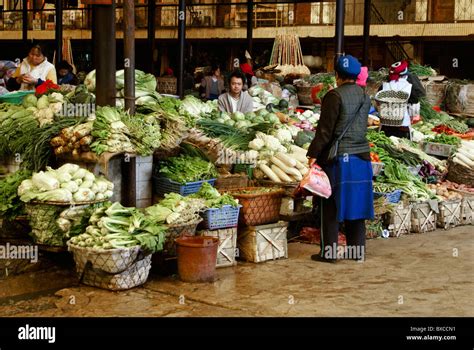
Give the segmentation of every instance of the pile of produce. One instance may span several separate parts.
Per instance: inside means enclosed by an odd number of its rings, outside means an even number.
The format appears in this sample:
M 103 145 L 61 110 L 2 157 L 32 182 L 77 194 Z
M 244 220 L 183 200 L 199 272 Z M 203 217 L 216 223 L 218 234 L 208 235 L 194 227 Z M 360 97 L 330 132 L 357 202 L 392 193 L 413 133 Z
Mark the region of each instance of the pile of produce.
M 145 250 L 153 253 L 162 250 L 166 230 L 166 226 L 154 221 L 149 217 L 135 208 L 125 208 L 117 202 L 96 209 L 90 218 L 89 225 L 84 233 L 72 238 L 68 243 L 81 247 L 86 247 L 99 250 L 131 247 L 140 246 Z
M 41 171 L 38 173 L 34 173 L 31 179 L 24 180 L 18 188 L 18 194 L 22 202 L 39 201 L 49 201 L 67 203 L 87 202 L 96 201 L 103 201 L 113 196 L 113 184 L 104 178 L 100 177 L 96 177 L 90 172 L 74 164 L 66 164 L 55 170 L 48 167 L 46 172 Z
M 151 75 L 139 70 L 135 70 L 135 89 L 136 105 L 141 105 L 157 101 L 161 96 L 156 92 L 157 82 L 155 76 Z M 117 94 L 116 107 L 124 107 L 125 103 L 123 97 L 125 96 L 124 87 L 124 70 L 120 70 L 116 72 L 116 84 Z M 84 83 L 87 88 L 90 92 L 94 92 L 96 89 L 96 71 L 94 70 L 86 75 Z
M 410 72 L 418 76 L 435 76 L 438 74 L 437 73 L 434 69 L 427 65 L 424 66 L 419 64 L 412 61 L 409 65 L 409 72 Z
M 160 103 L 156 101 L 147 103 L 137 109 L 138 112 L 146 115 L 150 115 L 156 118 L 160 123 L 161 141 L 160 150 L 169 151 L 176 149 L 187 136 L 188 132 L 188 128 L 186 118 L 180 115 L 177 109 L 179 106 L 175 104 L 176 99 L 166 98 L 163 97 L 159 99 Z M 189 123 L 194 124 L 194 121 Z
M 43 95 L 38 98 L 34 95 L 26 95 L 23 99 L 22 106 L 26 109 L 33 112 L 33 114 L 40 126 L 40 127 L 49 124 L 53 123 L 55 115 L 59 115 L 61 111 L 64 100 L 64 96 L 58 92 L 54 92 L 49 95 Z
M 5 156 L 12 155 L 19 158 L 22 168 L 38 171 L 44 168 L 48 163 L 52 155 L 50 143 L 51 139 L 58 134 L 63 129 L 83 122 L 84 118 L 54 116 L 54 122 L 45 124 L 39 128 L 39 123 L 34 116 L 34 113 L 31 108 L 25 109 L 20 106 L 7 106 L 7 112 L 0 112 L 0 155 Z M 40 98 L 47 98 L 46 95 Z
M 192 182 L 206 180 L 216 178 L 218 175 L 215 165 L 199 157 L 194 157 L 185 155 L 181 155 L 177 157 L 171 157 L 161 162 L 158 171 L 159 176 L 164 177 L 179 183 L 184 184 L 188 182 Z
M 99 107 L 96 112 L 96 119 L 94 120 L 92 134 L 94 141 L 90 147 L 98 156 L 105 152 L 116 153 L 126 152 L 129 153 L 135 153 L 135 149 L 131 141 L 128 136 L 130 132 L 127 126 L 123 122 L 121 117 L 127 113 L 112 107 L 105 106 L 103 107 Z
M 125 112 L 122 116 L 122 120 L 127 127 L 129 132 L 128 136 L 132 143 L 136 154 L 143 156 L 147 156 L 153 154 L 154 150 L 158 149 L 161 145 L 161 132 L 160 121 L 153 115 L 144 115 L 137 113 L 132 116 Z
M 205 199 L 190 196 L 184 197 L 176 193 L 165 194 L 165 198 L 156 204 L 145 209 L 145 212 L 147 216 L 152 222 L 160 224 L 175 225 L 184 224 L 195 221 L 200 219 L 199 213 L 206 208 Z
M 215 188 L 208 183 L 205 181 L 198 192 L 189 196 L 191 198 L 199 198 L 205 200 L 205 206 L 208 208 L 220 208 L 225 205 L 230 205 L 236 207 L 239 205 L 237 200 L 233 198 L 230 194 L 222 194 Z
M 294 182 L 298 182 L 302 180 L 304 175 L 308 172 L 308 168 L 306 163 L 301 162 L 286 154 L 281 152 L 278 152 L 267 161 L 263 160 L 259 162 L 258 166 L 269 179 L 275 182 L 288 182 L 286 183 Z
M 93 141 L 93 136 L 91 135 L 93 123 L 92 121 L 86 123 L 80 124 L 66 128 L 62 129 L 59 135 L 53 138 L 50 143 L 52 147 L 53 145 L 55 155 L 60 155 L 64 154 L 71 153 L 73 157 L 80 157 L 81 153 L 85 153 L 90 151 L 90 146 Z
M 202 118 L 210 117 L 218 111 L 217 100 L 204 102 L 197 98 L 191 95 L 187 95 L 182 101 L 181 110 L 186 113 L 190 114 L 192 116 L 197 119 Z
M 453 157 L 453 161 L 457 164 L 461 165 L 469 169 L 474 170 L 474 142 L 470 141 L 466 141 L 462 140 L 464 141 L 460 141 L 460 147 L 457 148 L 456 152 Z
M 89 206 L 73 206 L 66 209 L 59 213 L 59 216 L 56 220 L 56 224 L 62 234 L 62 237 L 55 237 L 61 239 L 62 242 L 63 237 L 67 238 L 76 236 L 84 232 L 84 231 L 88 225 L 89 220 L 91 216 L 95 210 L 102 207 L 104 203 L 99 203 Z M 36 235 L 42 234 L 36 230 Z
M 461 142 L 461 139 L 457 137 L 444 134 L 437 134 L 437 135 L 430 137 L 426 138 L 425 141 L 433 143 L 438 143 L 448 145 L 455 146 L 456 148 L 460 146 Z
M 0 217 L 5 219 L 14 220 L 18 216 L 25 215 L 23 203 L 20 199 L 17 192 L 20 185 L 23 181 L 30 178 L 32 174 L 30 170 L 20 170 L 0 180 Z
M 436 193 L 437 196 L 440 201 L 460 199 L 464 198 L 463 197 L 459 192 L 457 192 L 450 190 L 448 183 L 438 183 L 436 184 L 432 184 L 428 185 L 429 188 Z

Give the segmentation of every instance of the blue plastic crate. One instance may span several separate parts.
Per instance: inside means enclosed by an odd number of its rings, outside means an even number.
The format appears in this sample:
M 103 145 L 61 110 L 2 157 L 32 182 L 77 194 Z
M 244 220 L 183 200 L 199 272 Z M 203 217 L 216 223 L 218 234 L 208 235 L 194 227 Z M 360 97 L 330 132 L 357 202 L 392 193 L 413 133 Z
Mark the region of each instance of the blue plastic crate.
M 193 182 L 190 182 L 183 185 L 183 184 L 174 181 L 167 178 L 153 176 L 154 193 L 160 196 L 163 196 L 168 193 L 178 193 L 183 196 L 186 196 L 198 192 L 204 182 L 208 182 L 210 185 L 214 186 L 216 179 L 212 179 Z
M 396 191 L 386 193 L 376 192 L 374 192 L 374 198 L 376 199 L 381 197 L 384 196 L 389 203 L 391 203 L 395 204 L 399 202 L 401 197 L 402 191 L 403 190 L 394 190 Z
M 202 215 L 203 219 L 203 227 L 210 230 L 217 229 L 237 227 L 241 205 L 234 207 L 230 205 L 225 205 L 221 208 L 211 208 L 205 211 Z

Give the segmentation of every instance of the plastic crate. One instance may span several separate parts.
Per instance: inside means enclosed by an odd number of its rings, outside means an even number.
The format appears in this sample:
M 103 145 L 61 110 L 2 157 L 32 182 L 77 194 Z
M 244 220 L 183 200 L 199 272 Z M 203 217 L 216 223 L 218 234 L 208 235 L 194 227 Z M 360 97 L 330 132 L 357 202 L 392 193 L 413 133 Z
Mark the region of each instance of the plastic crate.
M 211 208 L 205 211 L 202 215 L 203 219 L 203 227 L 210 230 L 224 228 L 230 228 L 238 226 L 239 214 L 241 206 L 235 207 L 229 205 L 225 205 L 221 208 Z
M 153 181 L 154 193 L 160 196 L 165 196 L 163 195 L 171 192 L 178 193 L 183 196 L 186 196 L 198 192 L 204 182 L 208 182 L 210 185 L 214 186 L 216 179 L 212 179 L 193 182 L 189 182 L 183 185 L 183 184 L 174 181 L 167 178 L 153 176 Z
M 374 192 L 374 200 L 383 196 L 385 197 L 387 202 L 395 204 L 397 204 L 400 200 L 402 192 L 401 190 L 394 190 L 396 191 L 386 193 L 376 192 Z
M 8 93 L 0 96 L 0 103 L 2 103 L 21 104 L 25 96 L 30 94 L 34 94 L 34 90 L 30 90 L 26 91 L 20 91 Z

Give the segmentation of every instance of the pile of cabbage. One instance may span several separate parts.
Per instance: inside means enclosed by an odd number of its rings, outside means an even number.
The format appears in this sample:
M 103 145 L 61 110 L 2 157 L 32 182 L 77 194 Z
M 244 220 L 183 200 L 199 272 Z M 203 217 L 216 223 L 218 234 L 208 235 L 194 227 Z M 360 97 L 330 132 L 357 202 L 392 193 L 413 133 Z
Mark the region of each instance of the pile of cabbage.
M 102 177 L 97 177 L 89 171 L 74 164 L 66 164 L 55 170 L 49 167 L 43 172 L 34 173 L 31 179 L 24 180 L 18 188 L 18 194 L 23 202 L 37 201 L 42 202 L 48 201 L 70 203 L 101 201 L 107 200 L 113 196 L 113 183 Z

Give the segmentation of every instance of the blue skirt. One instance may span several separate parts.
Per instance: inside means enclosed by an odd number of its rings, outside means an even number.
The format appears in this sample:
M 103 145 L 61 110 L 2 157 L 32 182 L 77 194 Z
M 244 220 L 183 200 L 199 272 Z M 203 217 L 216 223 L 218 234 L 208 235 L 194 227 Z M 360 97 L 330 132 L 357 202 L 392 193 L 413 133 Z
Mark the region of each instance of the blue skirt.
M 345 220 L 374 219 L 372 172 L 371 162 L 360 158 L 354 155 L 341 156 L 331 165 L 323 167 L 329 178 L 332 188 L 332 196 L 336 202 L 338 223 Z

